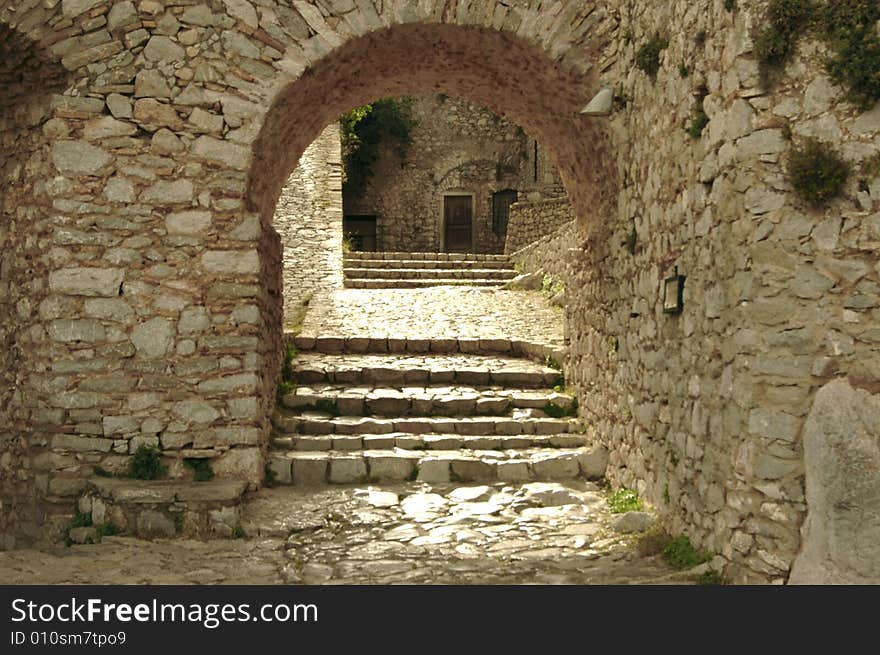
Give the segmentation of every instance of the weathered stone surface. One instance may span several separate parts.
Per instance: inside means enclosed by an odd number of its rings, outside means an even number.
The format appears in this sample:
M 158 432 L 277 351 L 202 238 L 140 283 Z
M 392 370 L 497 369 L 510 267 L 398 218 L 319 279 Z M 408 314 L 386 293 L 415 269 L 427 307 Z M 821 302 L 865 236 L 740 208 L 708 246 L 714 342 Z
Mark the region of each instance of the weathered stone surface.
M 209 211 L 187 211 L 168 214 L 166 218 L 166 228 L 170 234 L 176 234 L 193 235 L 202 234 L 210 228 L 212 219 Z
M 101 173 L 113 158 L 108 152 L 85 141 L 57 141 L 52 148 L 52 159 L 55 166 L 61 174 L 76 175 L 97 175 Z
M 140 357 L 153 358 L 163 357 L 171 351 L 174 338 L 174 325 L 171 321 L 161 318 L 155 318 L 138 325 L 133 329 L 131 339 Z
M 875 511 L 880 492 L 880 480 L 876 473 L 880 466 L 880 397 L 852 387 L 844 380 L 836 380 L 827 384 L 817 393 L 803 432 L 806 473 L 807 517 L 803 527 L 801 549 L 793 564 L 790 580 L 792 584 L 813 584 L 880 583 L 880 515 Z
M 123 270 L 119 269 L 85 268 L 69 268 L 51 272 L 49 276 L 49 287 L 53 292 L 70 295 L 97 297 L 114 297 L 118 295 L 124 274 Z
M 625 534 L 645 532 L 652 526 L 655 521 L 654 517 L 645 512 L 631 511 L 623 514 L 616 519 L 612 525 L 613 529 L 618 532 Z

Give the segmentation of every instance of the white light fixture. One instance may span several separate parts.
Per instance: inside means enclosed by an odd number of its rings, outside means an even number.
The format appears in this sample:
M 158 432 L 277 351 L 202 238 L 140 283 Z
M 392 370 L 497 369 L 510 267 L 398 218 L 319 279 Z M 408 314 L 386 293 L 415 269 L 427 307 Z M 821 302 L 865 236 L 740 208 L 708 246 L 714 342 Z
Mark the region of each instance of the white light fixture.
M 614 95 L 612 87 L 605 86 L 601 88 L 588 105 L 581 110 L 580 114 L 591 116 L 605 116 L 610 115 L 613 107 Z

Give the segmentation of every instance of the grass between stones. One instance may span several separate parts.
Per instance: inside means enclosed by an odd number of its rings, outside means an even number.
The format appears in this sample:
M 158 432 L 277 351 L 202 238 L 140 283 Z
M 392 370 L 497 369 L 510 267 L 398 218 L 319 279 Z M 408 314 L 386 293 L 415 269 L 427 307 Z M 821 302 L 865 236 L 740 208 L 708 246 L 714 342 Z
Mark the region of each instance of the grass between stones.
M 644 507 L 643 501 L 640 499 L 635 491 L 625 488 L 620 488 L 613 492 L 608 499 L 608 505 L 611 512 L 615 514 L 625 513 L 631 511 L 641 511 Z

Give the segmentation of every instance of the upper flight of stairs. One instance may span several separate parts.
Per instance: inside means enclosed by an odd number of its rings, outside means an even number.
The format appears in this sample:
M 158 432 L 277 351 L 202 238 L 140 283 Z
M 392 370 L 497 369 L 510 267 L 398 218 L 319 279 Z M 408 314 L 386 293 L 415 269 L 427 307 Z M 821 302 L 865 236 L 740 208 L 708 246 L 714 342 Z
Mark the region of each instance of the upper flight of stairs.
M 573 397 L 560 390 L 561 372 L 531 361 L 495 355 L 408 355 L 330 354 L 301 352 L 293 362 L 297 388 L 282 397 L 273 419 L 275 429 L 268 463 L 277 483 L 302 485 L 398 482 L 414 479 L 428 483 L 551 480 L 601 475 L 587 437 L 582 434 Z
M 377 252 L 351 252 L 345 254 L 343 261 L 344 283 L 347 288 L 420 288 L 445 285 L 490 287 L 499 287 L 516 276 L 516 271 L 512 268 L 508 257 L 504 255 L 449 253 Z

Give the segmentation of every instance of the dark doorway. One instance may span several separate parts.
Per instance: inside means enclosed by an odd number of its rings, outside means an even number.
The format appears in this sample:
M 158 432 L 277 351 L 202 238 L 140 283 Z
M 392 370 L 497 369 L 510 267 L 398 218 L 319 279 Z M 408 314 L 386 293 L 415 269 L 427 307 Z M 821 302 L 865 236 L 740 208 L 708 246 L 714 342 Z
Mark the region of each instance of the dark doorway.
M 473 209 L 472 196 L 444 196 L 444 230 L 445 236 L 444 243 L 446 252 L 471 252 L 473 247 Z
M 355 251 L 374 252 L 377 250 L 377 220 L 376 216 L 344 216 L 343 229 L 344 237 L 348 242 L 351 249 Z
M 497 236 L 502 237 L 506 235 L 509 220 L 510 210 L 510 206 L 518 201 L 518 194 L 516 190 L 505 190 L 494 193 L 492 199 L 493 231 Z

